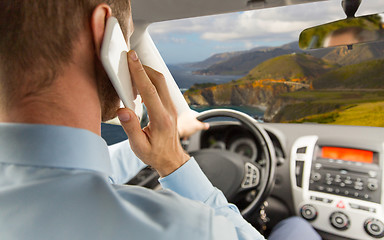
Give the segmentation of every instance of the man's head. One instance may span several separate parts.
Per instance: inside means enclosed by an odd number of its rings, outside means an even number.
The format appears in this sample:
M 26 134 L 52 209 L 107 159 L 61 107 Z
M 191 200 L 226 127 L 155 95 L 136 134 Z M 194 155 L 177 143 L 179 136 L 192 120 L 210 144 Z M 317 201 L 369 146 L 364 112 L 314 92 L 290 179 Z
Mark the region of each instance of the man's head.
M 327 47 L 331 47 L 347 45 L 351 45 L 355 44 L 379 40 L 379 36 L 375 30 L 364 29 L 363 27 L 354 26 L 352 27 L 346 27 L 338 29 L 332 32 L 327 35 L 324 41 L 324 46 Z
M 113 16 L 117 17 L 122 28 L 124 35 L 128 37 L 128 27 L 130 19 L 130 0 L 68 0 L 64 1 L 54 0 L 38 0 L 34 1 L 26 0 L 2 0 L 0 4 L 0 20 L 1 24 L 0 33 L 0 106 L 4 109 L 10 108 L 18 100 L 29 96 L 38 95 L 51 86 L 57 77 L 61 75 L 65 66 L 73 61 L 74 47 L 80 33 L 92 28 L 92 19 L 96 7 L 105 2 L 111 7 Z M 99 46 L 95 46 L 94 76 L 97 83 L 103 118 L 110 118 L 111 114 L 107 110 L 112 108 L 113 113 L 118 106 L 118 98 L 99 61 Z

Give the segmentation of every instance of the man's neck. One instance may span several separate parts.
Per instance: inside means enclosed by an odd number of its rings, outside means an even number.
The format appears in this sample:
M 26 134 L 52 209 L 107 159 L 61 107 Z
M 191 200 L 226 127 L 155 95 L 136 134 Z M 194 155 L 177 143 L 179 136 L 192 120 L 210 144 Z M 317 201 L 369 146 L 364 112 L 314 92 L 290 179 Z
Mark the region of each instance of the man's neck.
M 13 107 L 6 112 L 0 113 L 0 122 L 28 123 L 35 124 L 39 124 L 58 125 L 86 129 L 100 135 L 101 131 L 100 123 L 101 121 L 101 114 L 99 98 L 97 92 L 97 87 L 93 79 L 83 74 L 81 66 L 71 66 L 64 71 L 66 74 L 57 78 L 49 89 L 39 92 L 38 94 L 26 97 L 14 104 Z

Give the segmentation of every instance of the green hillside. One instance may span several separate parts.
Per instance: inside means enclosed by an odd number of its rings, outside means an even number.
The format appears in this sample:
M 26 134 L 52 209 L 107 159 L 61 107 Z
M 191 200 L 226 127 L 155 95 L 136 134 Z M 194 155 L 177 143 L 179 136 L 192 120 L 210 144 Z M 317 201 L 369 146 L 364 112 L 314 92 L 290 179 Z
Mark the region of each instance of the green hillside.
M 335 67 L 335 65 L 330 64 L 322 60 L 306 54 L 290 54 L 277 57 L 266 61 L 260 64 L 251 70 L 248 75 L 240 80 L 250 80 L 273 79 L 284 79 L 288 81 L 295 79 L 304 79 L 311 80 L 329 71 Z
M 384 88 L 384 60 L 373 60 L 365 62 L 341 67 L 333 70 L 325 74 L 318 78 L 313 81 L 313 87 L 316 89 L 328 89 L 332 88 L 343 89 L 365 89 Z
M 371 126 L 384 127 L 384 102 L 375 102 L 373 103 L 368 103 L 360 104 L 354 107 L 348 109 L 339 113 L 334 122 L 331 122 L 332 124 L 345 125 Z
M 285 103 L 287 103 L 272 120 L 274 122 L 292 122 L 299 123 L 306 122 L 329 123 L 333 123 L 337 120 L 341 121 L 347 119 L 347 117 L 340 118 L 342 113 L 357 106 L 363 106 L 356 109 L 359 110 L 363 109 L 366 110 L 369 103 L 384 102 L 384 91 L 379 89 L 375 90 L 362 89 L 356 90 L 338 90 L 313 90 L 299 91 L 280 94 L 279 98 L 282 98 Z M 363 121 L 364 121 L 364 118 L 359 118 Z

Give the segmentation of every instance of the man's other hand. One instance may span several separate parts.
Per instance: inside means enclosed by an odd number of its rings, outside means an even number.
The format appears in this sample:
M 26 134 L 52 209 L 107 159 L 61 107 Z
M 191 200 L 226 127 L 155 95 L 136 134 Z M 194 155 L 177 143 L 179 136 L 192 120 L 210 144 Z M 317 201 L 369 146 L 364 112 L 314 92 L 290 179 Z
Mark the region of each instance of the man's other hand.
M 141 129 L 139 121 L 134 112 L 126 108 L 119 109 L 117 113 L 123 127 L 129 139 L 132 149 L 135 153 L 143 162 L 157 170 L 161 177 L 165 177 L 183 165 L 190 157 L 184 151 L 181 146 L 177 129 L 177 114 L 176 109 L 173 104 L 167 87 L 164 76 L 160 73 L 148 67 L 142 65 L 134 51 L 128 52 L 128 63 L 131 76 L 133 83 L 139 92 L 147 108 L 148 114 L 150 121 L 144 129 Z
M 193 111 L 185 111 L 187 112 L 183 112 L 180 116 L 178 116 L 177 122 L 177 126 L 179 134 L 181 138 L 187 138 L 194 134 L 195 133 L 202 130 L 206 130 L 209 128 L 209 124 L 207 123 L 202 122 L 196 119 L 196 117 L 197 113 Z

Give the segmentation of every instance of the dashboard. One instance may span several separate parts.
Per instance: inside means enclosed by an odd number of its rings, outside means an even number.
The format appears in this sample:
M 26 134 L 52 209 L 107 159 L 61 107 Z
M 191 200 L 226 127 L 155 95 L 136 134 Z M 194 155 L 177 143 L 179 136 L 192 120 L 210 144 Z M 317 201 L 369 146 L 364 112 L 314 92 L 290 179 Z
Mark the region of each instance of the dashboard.
M 237 122 L 231 122 L 224 125 L 221 123 L 211 123 L 210 129 L 202 133 L 201 138 L 200 149 L 210 148 L 228 150 L 232 152 L 236 153 L 248 158 L 252 161 L 257 163 L 261 165 L 261 166 L 265 165 L 265 157 L 264 152 L 262 152 L 259 144 L 249 131 L 244 128 Z M 275 149 L 275 152 L 277 159 L 279 166 L 283 160 L 285 156 L 279 141 L 273 136 L 271 139 Z M 192 149 L 196 150 L 196 147 L 189 146 L 189 151 Z
M 271 219 L 280 216 L 297 215 L 307 220 L 321 233 L 324 239 L 384 239 L 384 194 L 383 183 L 384 145 L 384 128 L 306 124 L 281 124 L 263 123 L 261 125 L 271 138 L 275 151 L 277 162 L 275 185 L 270 196 L 267 200 L 272 214 Z M 188 152 L 206 148 L 213 148 L 224 149 L 235 152 L 248 158 L 262 166 L 265 159 L 258 143 L 246 129 L 236 122 L 213 122 L 209 130 L 202 132 L 191 137 L 188 147 Z

